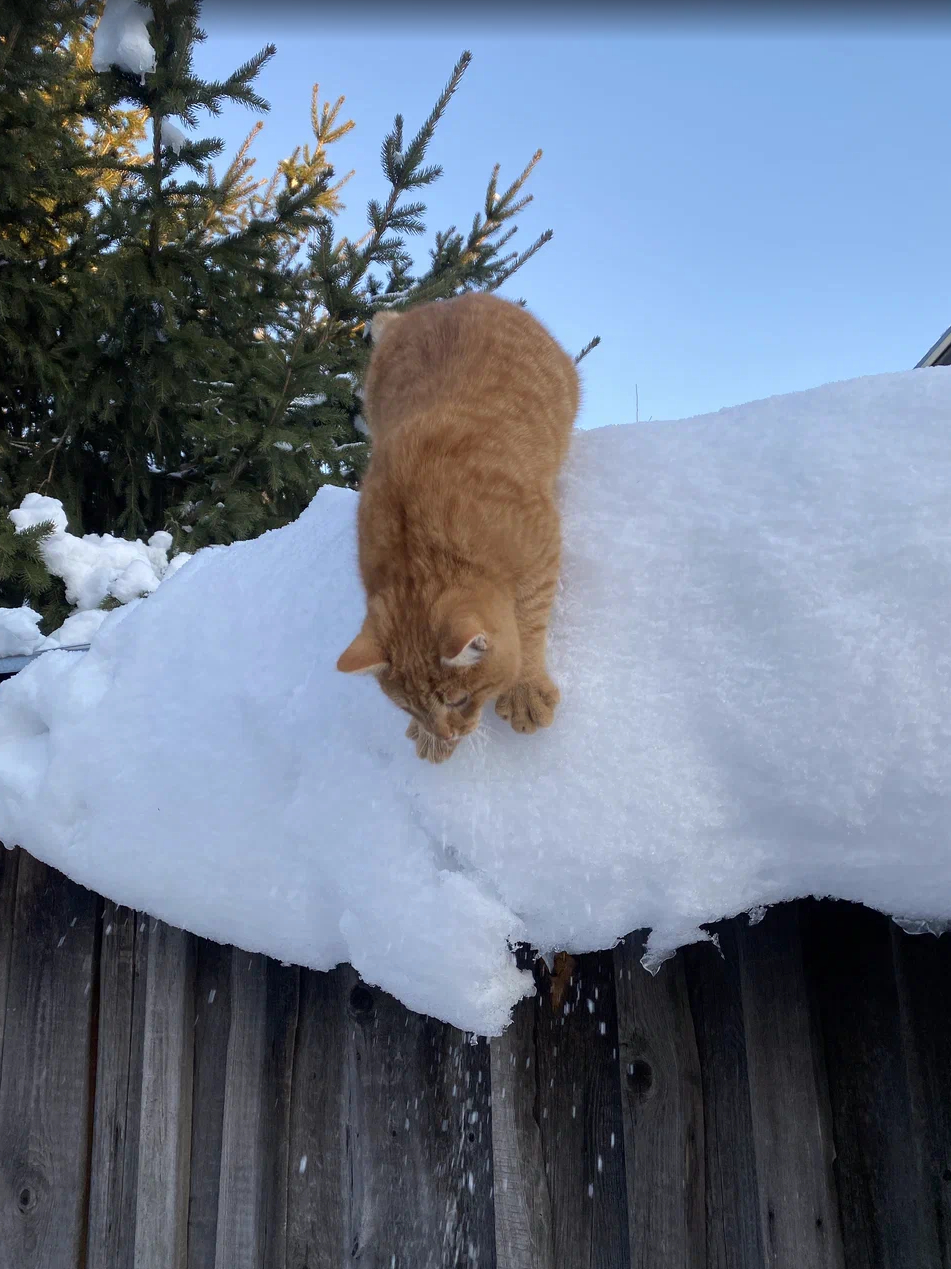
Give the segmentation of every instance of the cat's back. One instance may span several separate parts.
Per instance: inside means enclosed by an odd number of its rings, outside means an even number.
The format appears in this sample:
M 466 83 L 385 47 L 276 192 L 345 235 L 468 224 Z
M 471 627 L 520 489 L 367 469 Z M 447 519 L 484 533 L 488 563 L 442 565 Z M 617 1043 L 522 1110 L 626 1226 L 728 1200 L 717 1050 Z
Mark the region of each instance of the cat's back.
M 365 415 L 375 444 L 385 441 L 389 433 L 407 426 L 431 431 L 472 429 L 474 440 L 492 444 L 496 439 L 520 449 L 539 446 L 558 466 L 566 451 L 579 400 L 578 376 L 574 363 L 543 325 L 523 307 L 490 294 L 474 293 L 424 304 L 403 313 L 375 318 L 374 346 L 364 388 Z

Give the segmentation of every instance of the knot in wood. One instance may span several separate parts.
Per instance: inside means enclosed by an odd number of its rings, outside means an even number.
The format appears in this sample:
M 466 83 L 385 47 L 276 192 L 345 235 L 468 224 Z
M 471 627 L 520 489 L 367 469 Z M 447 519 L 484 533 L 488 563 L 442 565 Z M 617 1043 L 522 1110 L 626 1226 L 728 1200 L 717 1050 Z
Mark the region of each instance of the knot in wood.
M 373 1015 L 375 1002 L 373 994 L 366 986 L 359 984 L 352 989 L 349 1001 L 350 1009 L 354 1016 L 362 1020 L 367 1020 Z
M 24 1214 L 29 1214 L 36 1208 L 38 1199 L 36 1188 L 29 1184 L 21 1184 L 17 1194 L 17 1206 L 19 1211 Z
M 654 1078 L 653 1069 L 648 1061 L 638 1058 L 627 1065 L 627 1082 L 630 1095 L 639 1102 L 644 1102 L 653 1095 Z

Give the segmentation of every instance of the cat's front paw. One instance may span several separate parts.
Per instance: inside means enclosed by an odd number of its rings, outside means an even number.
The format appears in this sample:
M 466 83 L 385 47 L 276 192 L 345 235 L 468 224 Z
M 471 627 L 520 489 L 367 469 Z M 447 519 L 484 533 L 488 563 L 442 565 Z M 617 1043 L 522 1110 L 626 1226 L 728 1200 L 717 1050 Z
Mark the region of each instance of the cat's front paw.
M 417 721 L 413 719 L 408 726 L 405 735 L 415 743 L 416 751 L 419 758 L 435 763 L 440 763 L 451 757 L 456 747 L 455 742 L 444 741 L 421 728 Z
M 525 734 L 533 733 L 540 727 L 549 727 L 553 721 L 555 710 L 560 700 L 559 688 L 546 676 L 537 679 L 521 682 L 498 697 L 495 708 L 500 717 L 509 721 L 515 731 Z

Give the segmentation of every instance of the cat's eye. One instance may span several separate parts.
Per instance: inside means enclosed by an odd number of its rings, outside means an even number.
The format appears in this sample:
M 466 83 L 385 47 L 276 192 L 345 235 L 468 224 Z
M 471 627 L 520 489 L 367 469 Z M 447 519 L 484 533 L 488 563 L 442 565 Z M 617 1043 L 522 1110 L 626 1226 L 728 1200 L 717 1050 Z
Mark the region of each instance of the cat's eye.
M 446 703 L 449 708 L 456 709 L 461 709 L 467 704 L 468 704 L 471 698 L 470 694 L 466 694 L 454 701 L 447 701 Z

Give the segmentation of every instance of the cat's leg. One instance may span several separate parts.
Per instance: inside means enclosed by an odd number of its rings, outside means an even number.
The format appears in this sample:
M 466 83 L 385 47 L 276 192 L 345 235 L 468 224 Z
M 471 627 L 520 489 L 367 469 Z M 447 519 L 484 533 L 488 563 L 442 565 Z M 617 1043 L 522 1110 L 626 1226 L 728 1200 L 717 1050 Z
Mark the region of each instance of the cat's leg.
M 496 702 L 496 712 L 510 723 L 517 732 L 529 734 L 552 723 L 561 694 L 546 669 L 546 644 L 549 616 L 557 581 L 557 559 L 549 577 L 535 584 L 531 590 L 519 597 L 516 608 L 516 614 L 521 644 L 521 668 L 518 682 L 499 696 Z

